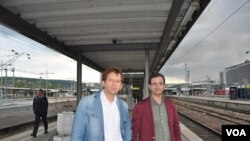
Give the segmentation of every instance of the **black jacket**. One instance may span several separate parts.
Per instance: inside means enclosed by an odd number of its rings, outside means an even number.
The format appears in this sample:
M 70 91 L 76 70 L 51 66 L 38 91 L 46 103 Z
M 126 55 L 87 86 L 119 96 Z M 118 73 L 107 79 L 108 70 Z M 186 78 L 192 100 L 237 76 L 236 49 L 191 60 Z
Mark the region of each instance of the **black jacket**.
M 35 96 L 33 100 L 33 110 L 35 114 L 36 114 L 40 113 L 38 114 L 47 113 L 48 109 L 48 102 L 47 97 L 44 96 L 42 97 Z

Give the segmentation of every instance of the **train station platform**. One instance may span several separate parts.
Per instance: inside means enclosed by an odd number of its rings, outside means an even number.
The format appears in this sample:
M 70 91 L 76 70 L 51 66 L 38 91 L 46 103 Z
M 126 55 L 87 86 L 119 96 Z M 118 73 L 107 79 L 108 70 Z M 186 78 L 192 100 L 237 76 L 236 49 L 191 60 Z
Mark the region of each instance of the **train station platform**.
M 19 132 L 22 131 L 29 129 L 33 124 L 34 120 L 34 116 L 32 104 L 33 100 L 31 99 L 25 99 L 27 100 L 19 101 L 21 100 L 16 101 L 14 100 L 0 104 L 0 140 L 5 137 L 14 135 Z M 57 114 L 62 112 L 63 111 L 73 111 L 75 108 L 76 102 L 75 98 L 59 98 L 55 99 L 53 98 L 49 98 L 48 120 L 49 122 L 54 121 L 56 120 Z
M 58 134 L 56 129 L 57 127 L 56 117 L 58 113 L 62 113 L 62 111 L 72 111 L 76 107 L 67 105 L 68 104 L 68 100 L 64 101 L 66 100 L 60 99 L 62 100 L 53 101 L 55 100 L 49 100 L 50 102 L 50 106 L 48 114 L 48 117 L 54 117 L 54 121 L 53 119 L 49 124 L 49 134 L 43 134 L 44 130 L 43 125 L 41 120 L 41 122 L 38 133 L 36 139 L 29 135 L 32 133 L 33 122 L 34 120 L 34 115 L 32 110 L 30 109 L 32 101 L 16 104 L 11 103 L 13 104 L 0 105 L 0 127 L 2 139 L 0 139 L 2 141 L 53 141 L 53 137 Z M 203 140 L 196 135 L 194 133 L 181 123 L 180 124 L 182 135 L 182 141 L 201 141 Z M 3 134 L 8 134 L 13 130 L 14 134 L 13 133 L 9 135 L 5 135 Z M 26 125 L 24 124 L 29 124 L 29 128 L 25 127 Z M 15 131 L 17 128 L 18 132 Z
M 0 141 L 53 141 L 53 137 L 57 135 L 56 124 L 56 122 L 53 122 L 49 124 L 48 132 L 50 133 L 46 134 L 43 134 L 44 130 L 43 126 L 40 126 L 37 135 L 37 137 L 35 138 L 29 135 L 32 133 L 32 129 L 25 131 L 9 137 L 3 139 Z M 181 122 L 180 125 L 182 136 L 182 141 L 203 141 L 202 139 L 195 134 L 189 129 L 184 125 Z

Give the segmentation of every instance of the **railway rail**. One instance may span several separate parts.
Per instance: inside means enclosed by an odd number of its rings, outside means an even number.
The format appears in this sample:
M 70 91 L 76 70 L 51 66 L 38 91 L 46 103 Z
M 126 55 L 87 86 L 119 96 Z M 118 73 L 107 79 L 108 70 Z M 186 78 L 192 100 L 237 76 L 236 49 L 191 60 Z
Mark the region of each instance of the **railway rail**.
M 216 131 L 215 131 L 212 129 L 196 121 L 180 113 L 179 114 L 179 120 L 186 126 L 202 139 L 205 141 L 221 141 L 221 134 Z
M 174 101 L 176 105 L 176 107 L 179 113 L 188 117 L 193 120 L 198 122 L 203 125 L 219 133 L 221 133 L 221 129 L 222 125 L 227 125 L 246 124 L 250 124 L 250 116 L 248 113 L 232 111 L 233 110 L 219 109 L 221 108 L 211 107 L 207 106 L 193 103 L 182 101 L 174 99 Z

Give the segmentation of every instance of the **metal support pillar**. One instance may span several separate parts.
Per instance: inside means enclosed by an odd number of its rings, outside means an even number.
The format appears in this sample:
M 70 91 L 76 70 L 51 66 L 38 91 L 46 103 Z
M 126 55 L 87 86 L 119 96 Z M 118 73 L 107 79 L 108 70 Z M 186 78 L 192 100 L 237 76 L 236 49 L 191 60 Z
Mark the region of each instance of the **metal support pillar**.
M 145 98 L 149 96 L 148 84 L 149 76 L 149 50 L 145 50 L 145 72 L 144 76 L 145 74 L 144 81 L 144 93 L 143 98 Z
M 129 109 L 130 110 L 132 110 L 132 106 L 133 102 L 132 103 L 133 97 L 133 74 L 130 74 L 129 77 L 128 91 L 129 93 L 128 94 L 127 101 Z
M 77 106 L 82 98 L 82 54 L 83 53 L 79 52 L 77 58 Z
M 3 67 L 3 61 L 1 61 L 1 92 L 0 90 L 1 98 L 1 102 L 2 104 L 3 96 L 3 76 L 2 72 L 3 70 L 2 65 Z

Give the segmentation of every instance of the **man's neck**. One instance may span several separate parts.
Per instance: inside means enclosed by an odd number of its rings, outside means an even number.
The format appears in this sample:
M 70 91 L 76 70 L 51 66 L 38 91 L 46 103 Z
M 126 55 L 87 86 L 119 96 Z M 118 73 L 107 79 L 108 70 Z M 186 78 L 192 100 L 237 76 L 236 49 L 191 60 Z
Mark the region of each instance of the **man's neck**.
M 159 104 L 163 103 L 162 102 L 163 96 L 161 95 L 156 95 L 152 94 L 152 98 Z
M 105 95 L 107 99 L 110 103 L 114 101 L 115 97 L 116 96 L 108 93 L 104 90 L 104 95 Z

